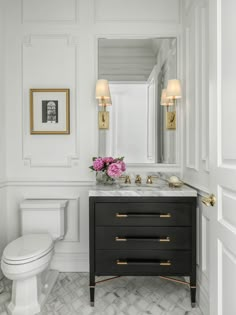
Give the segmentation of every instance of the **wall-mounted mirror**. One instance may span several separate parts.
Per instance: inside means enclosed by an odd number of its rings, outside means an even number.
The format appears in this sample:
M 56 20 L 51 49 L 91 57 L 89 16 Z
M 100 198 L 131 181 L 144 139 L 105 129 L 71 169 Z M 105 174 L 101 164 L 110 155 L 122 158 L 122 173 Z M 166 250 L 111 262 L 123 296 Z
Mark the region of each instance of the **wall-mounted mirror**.
M 108 131 L 100 130 L 100 149 L 103 154 L 114 156 L 125 156 L 126 163 L 153 163 L 177 164 L 177 159 L 176 152 L 177 140 L 178 118 L 175 125 L 169 128 L 166 124 L 167 106 L 161 106 L 161 92 L 167 85 L 168 79 L 173 79 L 177 77 L 177 42 L 176 38 L 155 38 L 151 39 L 99 39 L 98 46 L 98 79 L 107 79 L 109 82 L 112 101 L 112 106 L 109 107 L 110 115 L 110 128 Z M 175 106 L 168 106 L 168 112 L 178 110 Z

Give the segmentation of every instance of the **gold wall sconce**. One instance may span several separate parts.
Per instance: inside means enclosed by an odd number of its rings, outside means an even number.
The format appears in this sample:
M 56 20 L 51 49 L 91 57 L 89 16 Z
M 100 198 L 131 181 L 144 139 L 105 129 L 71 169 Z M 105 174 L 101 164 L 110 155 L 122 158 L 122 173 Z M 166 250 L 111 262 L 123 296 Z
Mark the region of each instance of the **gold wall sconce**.
M 172 101 L 175 105 L 178 98 L 179 100 L 182 96 L 181 85 L 180 80 L 176 79 L 171 79 L 173 80 L 168 80 L 167 88 L 166 91 L 166 95 L 168 99 L 172 100 Z
M 181 85 L 180 80 L 174 79 L 168 81 L 167 88 L 162 90 L 161 101 L 161 105 L 167 107 L 166 118 L 166 129 L 176 129 L 176 112 L 175 110 L 169 111 L 169 106 L 173 106 L 176 105 L 178 99 L 182 98 Z
M 107 80 L 101 79 L 97 81 L 96 86 L 96 98 L 98 101 L 98 105 L 102 107 L 102 110 L 99 111 L 98 116 L 98 123 L 99 129 L 109 129 L 109 113 L 110 112 L 106 111 L 106 107 L 112 105 L 111 97 L 110 93 L 109 84 Z

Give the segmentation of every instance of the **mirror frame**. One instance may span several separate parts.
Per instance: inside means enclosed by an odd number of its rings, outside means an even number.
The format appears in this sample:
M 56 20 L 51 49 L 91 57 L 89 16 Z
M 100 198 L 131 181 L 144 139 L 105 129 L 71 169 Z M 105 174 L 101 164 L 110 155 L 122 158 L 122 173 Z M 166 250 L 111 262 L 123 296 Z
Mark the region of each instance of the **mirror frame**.
M 140 171 L 140 168 L 144 169 L 148 171 L 157 171 L 157 169 L 163 172 L 170 172 L 168 171 L 176 172 L 180 172 L 182 167 L 183 147 L 183 109 L 182 111 L 183 97 L 181 100 L 181 104 L 178 104 L 176 108 L 176 118 L 177 122 L 176 135 L 176 164 L 156 163 L 126 163 L 127 167 L 133 171 L 138 170 Z M 98 78 L 99 42 L 100 39 L 155 39 L 176 38 L 177 46 L 176 44 L 177 56 L 177 63 L 176 68 L 177 70 L 176 77 L 182 81 L 181 70 L 181 58 L 182 52 L 180 43 L 181 39 L 180 32 L 175 32 L 173 33 L 168 33 L 145 35 L 121 35 L 99 34 L 95 35 L 95 83 L 98 79 Z M 97 149 L 98 155 L 105 155 L 100 149 L 101 144 L 106 142 L 106 130 L 98 130 L 97 135 Z M 94 97 L 95 106 L 96 110 L 98 106 Z M 96 119 L 98 119 L 98 109 L 96 112 Z

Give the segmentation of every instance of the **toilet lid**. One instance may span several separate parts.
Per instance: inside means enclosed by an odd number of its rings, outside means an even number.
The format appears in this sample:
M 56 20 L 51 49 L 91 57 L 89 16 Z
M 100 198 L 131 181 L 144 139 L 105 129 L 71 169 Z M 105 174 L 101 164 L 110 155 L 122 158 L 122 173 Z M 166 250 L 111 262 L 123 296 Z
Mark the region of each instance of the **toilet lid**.
M 43 256 L 49 252 L 53 247 L 53 242 L 52 237 L 48 234 L 29 234 L 21 237 L 13 241 L 7 245 L 3 253 L 3 259 L 8 261 L 12 261 L 12 263 L 20 262 L 24 263 L 25 262 L 29 262 Z

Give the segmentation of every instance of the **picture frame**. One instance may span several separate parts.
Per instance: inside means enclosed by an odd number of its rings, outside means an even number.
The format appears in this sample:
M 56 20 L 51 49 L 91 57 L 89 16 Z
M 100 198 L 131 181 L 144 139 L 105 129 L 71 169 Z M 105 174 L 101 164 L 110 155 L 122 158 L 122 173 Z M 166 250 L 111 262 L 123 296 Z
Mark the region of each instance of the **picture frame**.
M 35 135 L 55 135 L 70 134 L 70 90 L 65 88 L 66 89 L 43 89 L 30 89 L 30 134 Z

